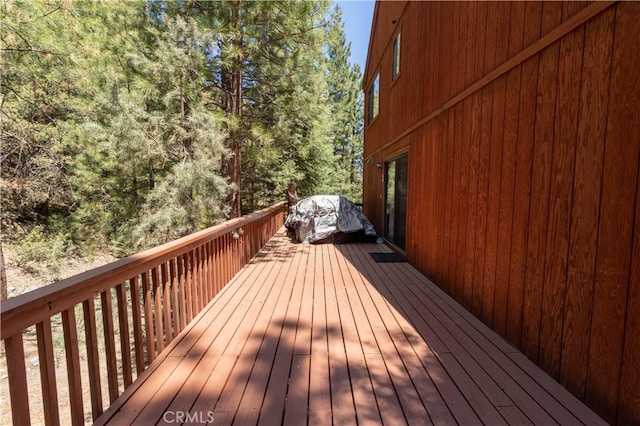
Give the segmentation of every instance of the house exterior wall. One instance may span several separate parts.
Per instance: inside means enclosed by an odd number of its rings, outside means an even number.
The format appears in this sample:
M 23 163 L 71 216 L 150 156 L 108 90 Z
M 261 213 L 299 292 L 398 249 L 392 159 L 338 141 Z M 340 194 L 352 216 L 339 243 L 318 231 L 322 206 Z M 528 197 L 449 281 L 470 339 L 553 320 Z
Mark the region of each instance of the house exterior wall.
M 364 172 L 364 211 L 378 229 L 383 229 L 383 162 L 407 152 L 409 160 L 407 236 L 406 253 L 409 261 L 611 423 L 640 425 L 640 112 L 640 2 L 376 2 L 364 84 L 365 96 L 378 71 L 380 76 L 380 112 L 373 121 L 365 123 Z M 392 82 L 393 38 L 401 32 L 401 74 Z

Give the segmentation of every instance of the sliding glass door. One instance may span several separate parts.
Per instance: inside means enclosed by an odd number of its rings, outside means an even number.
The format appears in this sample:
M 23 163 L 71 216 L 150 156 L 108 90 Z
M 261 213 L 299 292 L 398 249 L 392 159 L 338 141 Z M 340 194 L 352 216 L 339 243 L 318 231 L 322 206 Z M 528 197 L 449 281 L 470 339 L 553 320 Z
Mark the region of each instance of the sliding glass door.
M 405 251 L 406 235 L 407 192 L 408 162 L 408 156 L 405 155 L 385 163 L 385 238 L 399 248 Z

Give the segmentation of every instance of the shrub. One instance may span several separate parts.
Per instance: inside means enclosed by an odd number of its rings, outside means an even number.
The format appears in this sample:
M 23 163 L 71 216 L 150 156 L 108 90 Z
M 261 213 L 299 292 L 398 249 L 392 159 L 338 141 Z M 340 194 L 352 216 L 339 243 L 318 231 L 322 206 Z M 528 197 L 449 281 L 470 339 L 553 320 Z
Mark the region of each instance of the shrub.
M 12 246 L 15 251 L 16 259 L 20 267 L 27 269 L 33 269 L 34 264 L 44 264 L 56 274 L 60 268 L 62 258 L 72 254 L 72 245 L 65 234 L 59 233 L 48 235 L 43 225 L 39 225 L 34 227 L 21 238 L 18 239 Z

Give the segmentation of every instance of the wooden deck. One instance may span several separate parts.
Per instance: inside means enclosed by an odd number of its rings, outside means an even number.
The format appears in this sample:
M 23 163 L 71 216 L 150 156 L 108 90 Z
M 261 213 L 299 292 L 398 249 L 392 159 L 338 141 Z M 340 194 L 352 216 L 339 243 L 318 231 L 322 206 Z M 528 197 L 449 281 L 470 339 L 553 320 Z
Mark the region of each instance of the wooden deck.
M 414 424 L 531 424 L 540 425 L 605 424 L 601 419 L 500 337 L 489 329 L 407 263 L 374 263 L 369 252 L 391 252 L 385 245 L 367 244 L 326 245 L 296 245 L 281 231 L 215 298 L 113 405 L 98 420 L 97 424 L 164 424 L 187 423 L 291 425 Z

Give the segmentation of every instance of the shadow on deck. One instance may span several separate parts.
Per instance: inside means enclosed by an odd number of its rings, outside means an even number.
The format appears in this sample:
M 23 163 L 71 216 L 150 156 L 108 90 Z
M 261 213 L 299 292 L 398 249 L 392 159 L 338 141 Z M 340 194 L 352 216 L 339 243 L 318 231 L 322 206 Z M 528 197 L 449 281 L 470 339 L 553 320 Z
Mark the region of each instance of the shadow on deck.
M 374 263 L 369 252 L 390 252 L 386 246 L 373 244 L 321 245 L 292 244 L 282 230 L 205 308 L 135 382 L 100 417 L 96 424 L 295 424 L 605 424 L 601 419 L 496 334 L 407 263 Z

